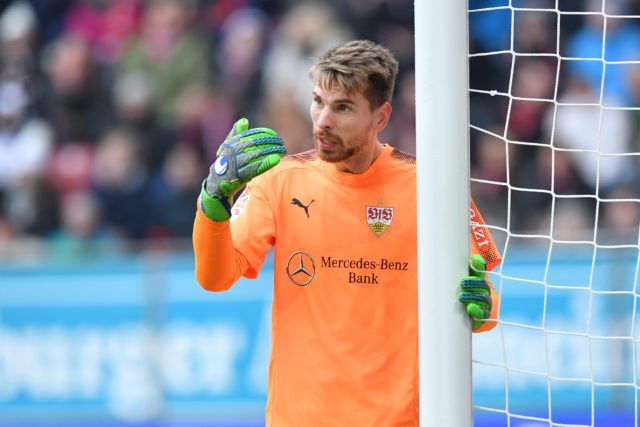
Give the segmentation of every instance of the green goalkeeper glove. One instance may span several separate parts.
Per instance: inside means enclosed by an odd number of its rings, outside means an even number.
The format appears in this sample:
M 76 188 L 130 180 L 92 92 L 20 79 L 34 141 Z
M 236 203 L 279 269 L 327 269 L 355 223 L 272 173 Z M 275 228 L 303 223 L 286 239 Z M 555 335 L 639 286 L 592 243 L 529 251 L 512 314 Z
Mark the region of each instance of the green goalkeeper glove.
M 267 128 L 248 129 L 248 121 L 245 117 L 235 123 L 229 134 L 217 152 L 217 157 L 210 169 L 209 175 L 203 183 L 201 194 L 201 207 L 205 215 L 212 220 L 221 222 L 228 220 L 231 216 L 231 209 L 233 202 L 233 195 L 250 180 L 279 163 L 280 159 L 286 152 L 281 138 L 277 136 L 276 132 Z
M 471 275 L 463 278 L 460 283 L 461 291 L 458 295 L 458 298 L 461 303 L 465 304 L 467 313 L 471 316 L 472 324 L 472 329 L 475 330 L 481 326 L 490 316 L 492 305 L 490 286 L 486 279 L 486 263 L 482 257 L 476 254 L 471 259 L 471 267 L 469 271 Z

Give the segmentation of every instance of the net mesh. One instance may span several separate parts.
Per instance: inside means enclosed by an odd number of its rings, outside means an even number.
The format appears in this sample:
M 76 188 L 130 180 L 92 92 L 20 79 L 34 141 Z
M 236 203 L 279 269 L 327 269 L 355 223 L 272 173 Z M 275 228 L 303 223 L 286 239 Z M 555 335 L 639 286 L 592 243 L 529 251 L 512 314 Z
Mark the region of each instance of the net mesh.
M 640 107 L 640 2 L 616 0 L 575 1 L 547 0 L 469 0 L 470 47 L 471 194 L 505 259 L 489 276 L 501 299 L 498 325 L 492 331 L 473 336 L 474 417 L 476 426 L 638 426 L 638 348 L 638 295 L 640 199 Z

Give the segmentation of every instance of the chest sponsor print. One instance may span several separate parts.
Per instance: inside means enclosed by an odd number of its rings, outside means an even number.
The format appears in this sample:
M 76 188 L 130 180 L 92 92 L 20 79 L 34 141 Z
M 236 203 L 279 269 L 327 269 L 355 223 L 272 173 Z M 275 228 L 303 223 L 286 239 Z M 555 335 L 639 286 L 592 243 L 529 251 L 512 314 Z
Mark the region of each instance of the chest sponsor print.
M 366 220 L 369 227 L 373 232 L 378 237 L 382 235 L 390 226 L 392 222 L 394 214 L 394 208 L 388 207 L 366 206 Z

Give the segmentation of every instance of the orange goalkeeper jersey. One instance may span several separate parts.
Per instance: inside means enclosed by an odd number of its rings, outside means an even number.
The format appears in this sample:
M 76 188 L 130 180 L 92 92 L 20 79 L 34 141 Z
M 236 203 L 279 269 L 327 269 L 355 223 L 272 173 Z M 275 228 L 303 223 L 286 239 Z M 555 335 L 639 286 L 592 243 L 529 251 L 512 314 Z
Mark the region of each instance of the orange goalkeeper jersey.
M 255 279 L 268 251 L 275 245 L 275 260 L 266 427 L 365 426 L 418 426 L 417 238 L 415 157 L 386 146 L 382 153 L 364 174 L 341 173 L 332 165 L 318 159 L 313 151 L 283 158 L 278 166 L 251 181 L 234 206 L 231 222 L 218 223 L 208 220 L 199 209 L 194 226 L 194 245 L 196 256 L 196 278 L 205 289 L 217 291 L 227 289 L 242 275 Z M 489 247 L 480 247 L 481 253 L 500 258 L 491 240 Z M 497 312 L 497 299 L 494 294 L 493 318 Z M 484 238 L 489 232 L 477 226 Z

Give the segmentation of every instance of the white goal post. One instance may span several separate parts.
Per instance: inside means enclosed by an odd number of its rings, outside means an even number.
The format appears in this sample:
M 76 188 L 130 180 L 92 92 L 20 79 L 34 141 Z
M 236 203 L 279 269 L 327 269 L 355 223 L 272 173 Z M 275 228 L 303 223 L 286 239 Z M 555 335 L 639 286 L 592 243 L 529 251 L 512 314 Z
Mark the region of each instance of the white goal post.
M 416 148 L 418 167 L 418 227 L 421 425 L 493 427 L 584 426 L 611 427 L 640 425 L 640 147 L 640 3 L 630 0 L 477 0 L 444 2 L 427 0 L 415 2 Z M 469 252 L 468 197 L 474 199 L 505 260 L 489 276 L 501 300 L 496 328 L 488 332 L 471 336 L 465 316 L 456 301 L 457 283 L 466 272 Z
M 418 273 L 420 401 L 421 425 L 468 427 L 472 426 L 471 344 L 469 320 L 457 300 L 456 284 L 467 272 L 469 248 L 469 196 L 468 111 L 467 8 L 465 1 L 420 0 L 415 2 L 416 133 L 418 218 Z

